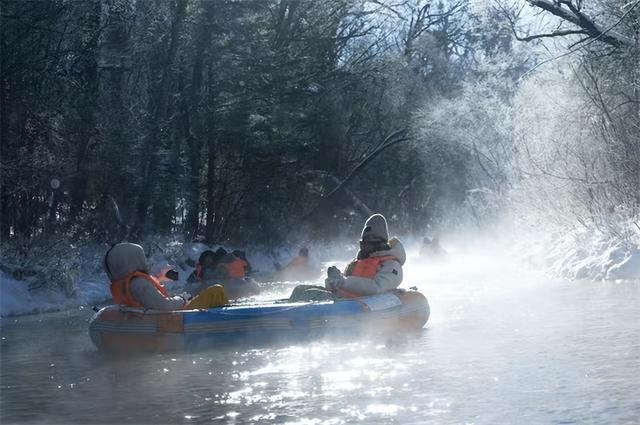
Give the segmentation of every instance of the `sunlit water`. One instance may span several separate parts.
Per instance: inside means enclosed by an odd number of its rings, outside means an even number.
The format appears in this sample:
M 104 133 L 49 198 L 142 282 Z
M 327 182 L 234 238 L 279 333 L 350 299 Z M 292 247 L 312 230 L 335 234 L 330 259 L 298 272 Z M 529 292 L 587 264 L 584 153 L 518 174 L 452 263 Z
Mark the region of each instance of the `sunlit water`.
M 421 333 L 390 339 L 321 340 L 252 346 L 250 342 L 192 353 L 177 353 L 114 359 L 99 354 L 88 337 L 88 320 L 93 312 L 85 310 L 6 319 L 2 321 L 1 423 L 252 423 L 314 423 L 555 424 L 640 424 L 640 285 L 629 284 L 554 281 L 537 278 L 530 272 L 510 271 L 482 260 L 460 259 L 441 265 L 407 265 L 406 285 L 415 284 L 429 299 L 433 315 Z

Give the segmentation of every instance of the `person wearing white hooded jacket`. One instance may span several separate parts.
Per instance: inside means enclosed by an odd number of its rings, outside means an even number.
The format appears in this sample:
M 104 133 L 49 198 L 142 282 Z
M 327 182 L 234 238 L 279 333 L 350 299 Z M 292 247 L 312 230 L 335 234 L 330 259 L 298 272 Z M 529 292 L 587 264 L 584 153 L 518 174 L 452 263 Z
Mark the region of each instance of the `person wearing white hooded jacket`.
M 348 298 L 378 294 L 394 290 L 401 284 L 403 277 L 402 265 L 407 261 L 404 247 L 398 238 L 389 238 L 387 223 L 383 215 L 379 214 L 374 214 L 366 220 L 361 234 L 360 249 L 356 258 L 348 265 L 343 275 L 336 267 L 331 267 L 328 271 L 328 276 L 325 282 L 325 287 L 340 297 Z
M 375 214 L 367 219 L 361 234 L 360 249 L 356 258 L 346 268 L 344 274 L 335 267 L 330 267 L 327 271 L 328 276 L 325 281 L 325 288 L 309 285 L 300 285 L 296 287 L 290 297 L 290 301 L 321 301 L 339 298 L 352 298 L 373 295 L 391 291 L 397 288 L 401 284 L 403 277 L 402 266 L 405 262 L 406 256 L 402 243 L 396 238 L 389 239 L 386 219 L 380 214 Z

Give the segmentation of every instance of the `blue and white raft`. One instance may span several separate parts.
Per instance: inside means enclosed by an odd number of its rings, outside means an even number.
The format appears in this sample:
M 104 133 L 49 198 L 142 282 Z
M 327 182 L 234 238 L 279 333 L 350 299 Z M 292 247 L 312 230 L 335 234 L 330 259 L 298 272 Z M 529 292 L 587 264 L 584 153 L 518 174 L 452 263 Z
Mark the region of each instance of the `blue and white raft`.
M 194 310 L 166 311 L 146 310 L 115 305 L 104 307 L 91 318 L 89 330 L 92 341 L 100 350 L 125 352 L 140 351 L 151 351 L 158 352 L 191 349 L 235 341 L 252 342 L 323 335 L 334 333 L 351 335 L 372 332 L 388 332 L 396 334 L 422 328 L 429 318 L 430 308 L 426 298 L 420 292 L 399 290 L 393 292 L 360 298 L 321 302 L 285 303 L 268 303 L 257 305 L 241 305 L 220 307 L 207 310 Z

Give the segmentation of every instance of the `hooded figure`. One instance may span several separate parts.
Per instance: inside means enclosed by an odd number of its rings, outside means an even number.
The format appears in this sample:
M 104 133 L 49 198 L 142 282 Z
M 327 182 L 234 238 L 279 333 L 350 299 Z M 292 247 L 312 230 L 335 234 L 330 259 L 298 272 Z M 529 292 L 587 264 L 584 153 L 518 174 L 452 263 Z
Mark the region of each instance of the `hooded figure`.
M 202 295 L 187 302 L 188 294 L 171 296 L 165 287 L 154 277 L 150 275 L 143 248 L 139 245 L 131 243 L 120 243 L 113 246 L 105 255 L 105 269 L 111 281 L 111 291 L 115 302 L 131 307 L 139 307 L 147 309 L 166 310 L 177 310 L 185 308 L 209 308 L 229 303 L 221 285 L 210 286 Z
M 407 258 L 402 243 L 396 238 L 389 239 L 386 219 L 380 214 L 374 214 L 366 221 L 361 234 L 360 249 L 355 260 L 348 265 L 343 275 L 334 266 L 328 270 L 328 277 L 325 281 L 325 287 L 335 293 L 340 297 L 348 298 L 378 294 L 396 289 L 401 284 L 403 276 L 402 266 Z

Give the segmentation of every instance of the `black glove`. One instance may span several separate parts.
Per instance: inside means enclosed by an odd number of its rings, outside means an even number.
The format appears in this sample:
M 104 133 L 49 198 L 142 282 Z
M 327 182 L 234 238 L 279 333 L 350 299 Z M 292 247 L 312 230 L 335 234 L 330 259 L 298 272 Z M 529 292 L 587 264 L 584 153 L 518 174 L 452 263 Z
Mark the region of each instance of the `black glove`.
M 165 274 L 166 277 L 171 280 L 176 281 L 179 279 L 179 275 L 178 271 L 171 269 L 172 270 L 168 270 Z
M 332 266 L 328 268 L 327 273 L 328 278 L 333 280 L 334 279 L 338 279 L 342 278 L 342 274 L 338 268 L 334 266 Z
M 337 267 L 332 266 L 327 269 L 327 276 L 328 276 L 325 280 L 325 286 L 328 290 L 332 291 L 336 291 L 338 289 L 343 285 L 345 278 Z

